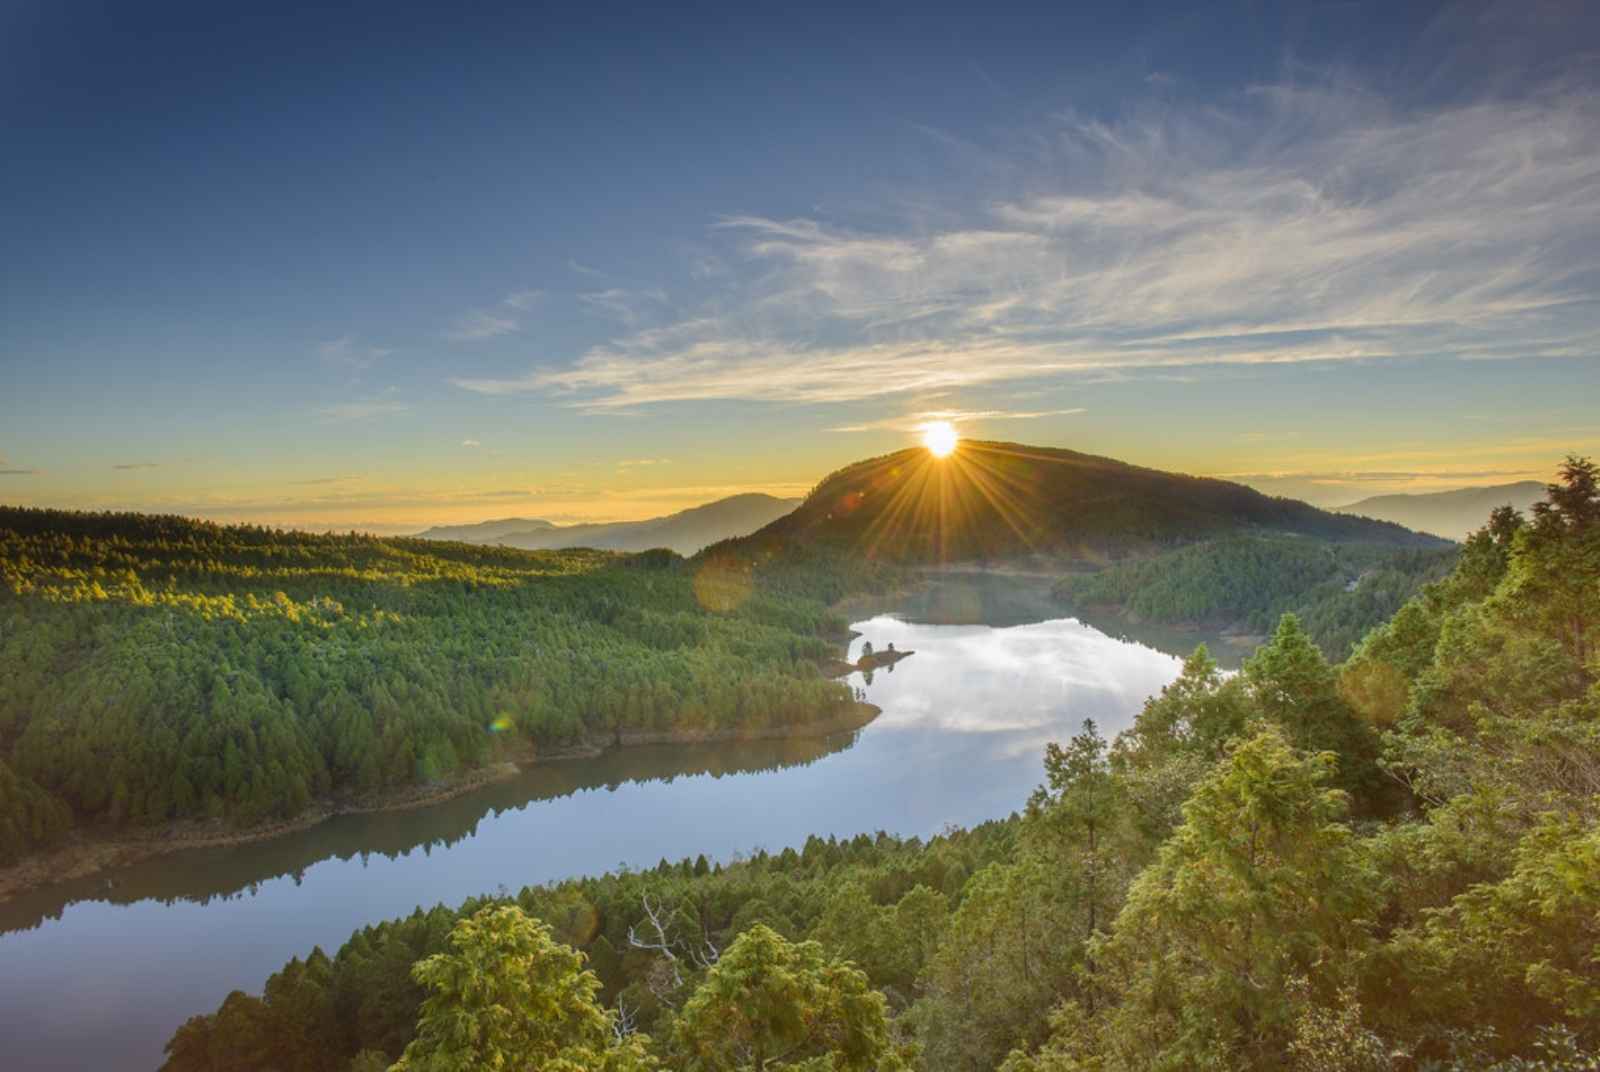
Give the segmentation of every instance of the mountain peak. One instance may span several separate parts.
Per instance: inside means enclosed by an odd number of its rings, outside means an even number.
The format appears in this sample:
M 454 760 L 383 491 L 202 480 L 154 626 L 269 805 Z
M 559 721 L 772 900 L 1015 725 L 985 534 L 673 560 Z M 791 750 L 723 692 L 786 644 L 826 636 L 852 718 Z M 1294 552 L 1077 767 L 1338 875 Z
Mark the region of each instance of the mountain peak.
M 828 476 L 794 512 L 763 529 L 752 540 L 847 546 L 871 556 L 901 561 L 944 562 L 1043 554 L 1100 559 L 1241 531 L 1279 532 L 1333 540 L 1429 546 L 1437 541 L 1393 524 L 1326 512 L 1299 501 L 1272 497 L 1230 481 L 1165 472 L 1074 450 L 965 439 L 949 457 L 937 458 L 923 448 L 911 448 L 850 465 Z

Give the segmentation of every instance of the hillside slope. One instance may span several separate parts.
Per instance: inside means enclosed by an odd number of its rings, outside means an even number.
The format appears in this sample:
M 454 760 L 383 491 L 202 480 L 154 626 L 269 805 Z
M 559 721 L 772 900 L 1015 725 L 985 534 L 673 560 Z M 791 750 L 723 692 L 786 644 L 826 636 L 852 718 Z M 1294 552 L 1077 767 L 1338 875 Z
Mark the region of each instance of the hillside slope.
M 816 672 L 844 623 L 810 602 L 749 590 L 712 612 L 693 572 L 670 555 L 625 556 L 588 550 L 558 552 L 220 525 L 171 516 L 79 513 L 0 507 L 0 871 L 77 829 L 100 835 L 177 820 L 223 819 L 242 829 L 291 819 L 340 798 L 438 785 L 514 754 L 647 734 L 727 732 L 751 736 L 824 722 L 854 710 L 849 690 Z
M 1491 512 L 1498 507 L 1508 505 L 1524 512 L 1544 496 L 1546 486 L 1536 481 L 1523 481 L 1504 485 L 1464 488 L 1445 492 L 1418 494 L 1393 494 L 1372 497 L 1338 508 L 1340 513 L 1393 522 L 1414 530 L 1456 540 L 1462 539 L 1485 524 Z
M 783 546 L 848 549 L 871 557 L 907 563 L 960 562 L 1042 553 L 1100 561 L 1231 533 L 1267 532 L 1410 547 L 1437 546 L 1440 541 L 1390 523 L 1322 511 L 1303 502 L 1268 496 L 1240 484 L 1159 471 L 1074 451 L 996 442 L 965 441 L 945 460 L 918 447 L 855 464 L 828 476 L 797 509 L 737 545 L 743 549 L 763 551 Z

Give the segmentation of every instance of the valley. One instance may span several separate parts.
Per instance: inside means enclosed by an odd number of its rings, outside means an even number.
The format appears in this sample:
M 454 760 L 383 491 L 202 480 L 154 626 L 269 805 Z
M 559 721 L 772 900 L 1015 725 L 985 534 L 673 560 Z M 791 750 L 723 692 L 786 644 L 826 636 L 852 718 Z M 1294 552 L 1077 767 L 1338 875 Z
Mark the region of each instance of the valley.
M 285 959 L 318 944 L 331 949 L 356 927 L 501 887 L 546 882 L 701 853 L 724 864 L 760 850 L 800 849 L 809 837 L 893 834 L 925 838 L 952 824 L 971 826 L 1007 816 L 1038 780 L 1038 750 L 1089 717 L 1112 730 L 1128 725 L 1143 699 L 1178 672 L 1176 656 L 1113 639 L 1068 619 L 996 626 L 920 624 L 917 609 L 940 599 L 934 584 L 896 612 L 857 621 L 849 655 L 859 659 L 863 647 L 917 649 L 915 658 L 846 680 L 883 713 L 858 730 L 781 740 L 631 747 L 535 765 L 451 800 L 401 812 L 338 815 L 260 842 L 192 849 L 33 890 L 0 905 L 0 963 L 44 959 L 60 965 L 60 981 L 0 972 L 0 1006 L 24 1011 L 33 1028 L 12 1040 L 34 1068 L 68 1068 L 109 1060 L 139 1039 L 150 1064 L 177 1023 L 232 988 L 252 990 Z M 174 983 L 101 1019 L 93 1030 L 55 1011 L 73 971 L 74 950 L 88 951 L 106 927 L 118 931 L 118 959 L 128 973 L 173 955 L 178 933 L 194 940 L 195 957 L 173 969 Z M 982 582 L 991 603 L 1024 599 L 1028 586 L 1002 580 Z M 131 995 L 134 979 L 108 969 L 103 985 Z M 970 598 L 970 580 L 948 602 Z
M 0 1072 L 1600 1072 L 1600 66 L 1600 2 L 1491 0 L 781 5 L 49 0 L 0 6 L 0 843 Z
M 1337 815 L 1390 819 L 1409 837 L 1432 837 L 1432 817 L 1412 803 L 1422 784 L 1385 779 L 1380 751 L 1431 764 L 1419 716 L 1449 720 L 1457 700 L 1428 691 L 1445 674 L 1468 696 L 1498 685 L 1467 679 L 1439 638 L 1459 613 L 1487 623 L 1521 601 L 1567 546 L 1582 547 L 1595 497 L 1581 460 L 1530 521 L 1502 510 L 1460 549 L 1431 538 L 1173 474 L 1129 473 L 1107 459 L 979 444 L 956 448 L 939 472 L 891 455 L 823 481 L 796 513 L 698 554 L 557 552 L 207 526 L 171 517 L 5 513 L 10 658 L 8 790 L 27 822 L 10 824 L 11 899 L 0 903 L 0 956 L 51 970 L 0 973 L 0 1002 L 32 1025 L 13 1042 L 32 1068 L 78 1067 L 166 1049 L 166 1072 L 206 1072 L 216 1059 L 310 1064 L 333 1072 L 403 1044 L 418 999 L 353 971 L 371 942 L 410 963 L 497 890 L 563 931 L 593 962 L 604 998 L 658 1031 L 708 966 L 663 990 L 652 960 L 616 931 L 656 897 L 728 896 L 699 916 L 713 948 L 736 934 L 819 935 L 862 967 L 921 1052 L 946 1065 L 999 1062 L 1020 1014 L 1041 1025 L 1068 975 L 985 1007 L 960 1007 L 958 963 L 997 925 L 987 912 L 1045 913 L 1058 943 L 1088 954 L 1103 910 L 1136 942 L 1140 892 L 1188 830 L 1191 805 L 1245 753 L 1320 794 L 1331 825 L 1294 836 L 1346 838 Z M 331 1001 L 381 1002 L 388 1027 L 350 1018 L 311 1055 L 241 1058 L 256 1031 L 287 1040 L 314 1029 L 294 1013 Z M 87 970 L 80 957 L 111 947 L 122 969 L 97 976 L 122 1004 L 89 1029 L 62 1003 Z M 185 745 L 133 768 L 63 760 L 62 741 L 89 754 L 117 740 Z M 1069 898 L 1027 877 L 1063 853 L 1080 882 L 1114 858 L 1120 879 Z M 913 903 L 933 937 L 910 962 L 847 937 L 908 926 Z M 163 667 L 192 658 L 211 670 L 203 693 L 162 686 Z M 110 674 L 125 682 L 115 705 L 75 706 L 73 687 Z M 816 880 L 830 890 L 780 909 L 751 889 Z M 1033 938 L 1013 934 L 987 975 L 1011 986 Z M 874 894 L 883 867 L 944 876 L 925 893 L 897 881 Z M 1082 821 L 1112 824 L 1113 844 L 1086 850 L 1071 831 Z M 1017 511 L 1054 512 L 1068 531 L 1046 541 Z M 364 718 L 328 706 L 329 685 L 366 696 Z M 383 696 L 455 697 L 436 711 L 383 706 Z M 131 996 L 150 963 L 168 963 L 173 984 Z M 1121 532 L 1084 513 L 1090 504 L 1144 523 Z M 384 756 L 404 762 L 349 769 L 342 756 Z M 1496 627 L 1533 638 L 1527 609 Z M 883 918 L 864 932 L 843 922 L 842 911 Z M 1572 700 L 1584 671 L 1545 690 Z M 377 743 L 352 749 L 342 739 L 360 725 Z M 943 1034 L 944 1018 L 970 1024 L 967 1034 Z M 1058 1036 L 1036 1034 L 1041 1061 Z M 1362 853 L 1391 852 L 1376 834 Z

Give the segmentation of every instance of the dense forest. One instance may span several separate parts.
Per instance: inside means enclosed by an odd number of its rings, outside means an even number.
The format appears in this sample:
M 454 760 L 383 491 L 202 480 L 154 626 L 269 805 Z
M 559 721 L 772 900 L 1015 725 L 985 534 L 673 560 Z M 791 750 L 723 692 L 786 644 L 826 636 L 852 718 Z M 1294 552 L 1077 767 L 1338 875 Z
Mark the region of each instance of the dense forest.
M 422 541 L 226 527 L 172 517 L 0 509 L 0 857 L 2 867 L 78 828 L 115 829 L 195 816 L 248 824 L 294 816 L 320 797 L 430 784 L 503 755 L 606 739 L 620 731 L 765 731 L 836 718 L 853 703 L 847 687 L 820 677 L 815 662 L 831 653 L 844 624 L 804 591 L 829 585 L 825 566 L 797 568 L 788 582 L 755 585 L 749 564 L 683 560 L 670 553 L 533 552 Z
M 1055 586 L 1056 596 L 1069 604 L 1112 605 L 1134 619 L 1165 624 L 1197 624 L 1252 633 L 1267 633 L 1282 614 L 1293 612 L 1328 657 L 1342 660 L 1371 629 L 1387 620 L 1425 584 L 1445 576 L 1458 553 L 1455 547 L 1398 549 L 1384 544 L 1330 542 L 1303 537 L 1236 534 L 1117 564 L 1096 572 L 1067 575 Z
M 266 1069 L 648 1068 L 1073 1072 L 1167 1069 L 1519 1072 L 1600 1068 L 1600 472 L 1573 458 L 1529 518 L 1504 509 L 1467 541 L 1449 575 L 1425 586 L 1339 664 L 1330 663 L 1291 614 L 1237 675 L 1222 674 L 1202 647 L 1126 733 L 1108 743 L 1093 728 L 1045 751 L 1045 782 L 1012 819 L 931 839 L 859 838 L 715 865 L 701 859 L 531 889 L 364 929 L 331 957 L 317 949 L 271 976 L 261 997 L 232 993 L 217 1012 L 189 1020 L 169 1042 L 167 1072 Z

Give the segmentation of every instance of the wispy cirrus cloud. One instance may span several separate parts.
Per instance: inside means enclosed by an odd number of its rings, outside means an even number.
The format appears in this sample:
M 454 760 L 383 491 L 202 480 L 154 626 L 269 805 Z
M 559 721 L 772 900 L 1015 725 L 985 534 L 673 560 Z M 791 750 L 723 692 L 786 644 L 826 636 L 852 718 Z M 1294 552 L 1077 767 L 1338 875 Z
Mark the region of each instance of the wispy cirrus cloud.
M 693 315 L 620 335 L 577 356 L 516 374 L 456 379 L 461 388 L 485 394 L 544 393 L 595 412 L 709 398 L 819 403 L 967 389 L 1026 379 L 1116 376 L 1207 365 L 1434 359 L 1585 359 L 1600 348 L 1600 102 L 1593 95 L 1552 86 L 1511 99 L 1485 98 L 1420 111 L 1345 85 L 1259 86 L 1219 104 L 1189 105 L 1158 94 L 1114 123 L 1067 114 L 1019 143 L 1011 164 L 972 197 L 949 196 L 933 211 L 900 210 L 902 223 L 865 227 L 824 219 L 730 215 L 711 227 L 743 284 Z
M 41 470 L 29 468 L 0 468 L 0 476 L 22 476 L 37 475 Z
M 326 422 L 343 422 L 362 421 L 380 417 L 401 415 L 410 412 L 411 405 L 399 399 L 397 388 L 390 387 L 382 391 L 359 399 L 328 405 L 317 410 L 317 414 Z
M 154 469 L 159 467 L 158 463 L 148 462 L 132 462 L 130 463 L 123 463 L 113 464 L 112 469 L 122 471 Z
M 545 291 L 538 289 L 526 289 L 509 294 L 503 299 L 502 304 L 519 310 L 527 310 L 532 308 L 540 302 L 545 296 Z
M 476 341 L 511 334 L 520 330 L 520 322 L 515 317 L 479 310 L 462 315 L 445 333 L 445 338 L 451 341 Z
M 1087 411 L 1082 407 L 1032 411 L 994 410 L 963 410 L 951 409 L 929 410 L 893 417 L 833 427 L 826 430 L 841 433 L 885 430 L 892 431 L 916 431 L 935 421 L 945 421 L 956 424 L 998 421 L 1032 420 L 1057 416 L 1079 415 Z
M 667 304 L 667 297 L 664 291 L 658 288 L 640 290 L 616 287 L 600 291 L 579 294 L 579 300 L 591 308 L 631 328 L 636 326 L 647 317 L 659 312 Z
M 294 480 L 287 482 L 294 486 L 320 486 L 344 483 L 360 479 L 359 477 L 348 475 L 342 476 L 331 476 Z
M 371 368 L 384 358 L 392 353 L 392 349 L 362 343 L 353 335 L 347 335 L 321 342 L 316 347 L 317 354 L 327 365 L 345 372 L 353 377 Z

